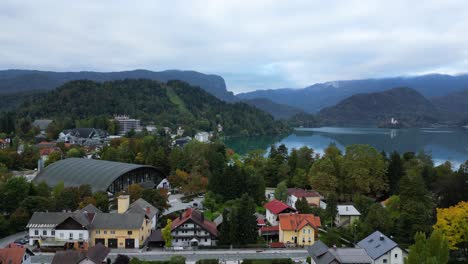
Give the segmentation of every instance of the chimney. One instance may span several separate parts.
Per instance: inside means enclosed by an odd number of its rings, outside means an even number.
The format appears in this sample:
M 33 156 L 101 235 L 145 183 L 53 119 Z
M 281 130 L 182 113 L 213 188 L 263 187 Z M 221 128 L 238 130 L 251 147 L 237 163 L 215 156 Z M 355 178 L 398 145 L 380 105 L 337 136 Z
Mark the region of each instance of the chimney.
M 151 212 L 149 205 L 147 208 L 146 206 L 146 214 L 149 215 L 150 215 L 150 211 Z
M 381 233 L 380 235 L 380 240 L 383 241 L 384 239 L 384 237 Z
M 125 213 L 128 209 L 130 204 L 130 196 L 128 195 L 122 195 L 118 197 L 117 196 L 118 202 L 118 213 L 121 214 Z

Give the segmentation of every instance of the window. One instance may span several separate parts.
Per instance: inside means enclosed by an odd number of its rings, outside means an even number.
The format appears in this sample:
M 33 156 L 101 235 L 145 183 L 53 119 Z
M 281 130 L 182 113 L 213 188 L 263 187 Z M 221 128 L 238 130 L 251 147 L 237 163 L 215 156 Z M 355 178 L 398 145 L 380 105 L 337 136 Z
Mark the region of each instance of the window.
M 37 237 L 39 235 L 39 231 L 38 230 L 34 230 L 34 233 Z
M 305 242 L 305 238 L 303 238 L 302 240 L 303 244 Z
M 205 242 L 207 242 L 207 238 L 205 238 Z
M 129 230 L 127 233 L 128 235 L 132 235 L 132 231 Z
M 51 236 L 55 236 L 55 230 L 52 230 L 51 232 Z
M 306 232 L 305 228 L 304 230 L 303 228 L 303 234 L 307 233 Z
M 310 228 L 308 231 L 308 234 L 312 233 L 311 232 Z
M 79 233 L 79 239 L 83 239 L 83 233 Z
M 102 233 L 107 234 L 107 230 L 103 230 L 105 231 Z
M 110 233 L 111 234 L 115 234 L 115 230 L 111 230 Z
M 308 240 L 309 244 L 311 242 L 311 238 L 309 236 Z
M 383 259 L 383 263 L 387 263 L 387 259 Z
M 71 231 L 69 234 L 69 239 L 73 239 L 73 233 Z
M 394 258 L 398 258 L 398 254 L 393 255 L 396 257 Z
M 43 235 L 46 236 L 47 236 L 47 230 L 43 230 Z
M 59 234 L 60 238 L 64 238 L 64 233 L 60 232 L 62 233 Z
M 100 230 L 96 230 L 95 233 L 96 234 L 100 234 Z

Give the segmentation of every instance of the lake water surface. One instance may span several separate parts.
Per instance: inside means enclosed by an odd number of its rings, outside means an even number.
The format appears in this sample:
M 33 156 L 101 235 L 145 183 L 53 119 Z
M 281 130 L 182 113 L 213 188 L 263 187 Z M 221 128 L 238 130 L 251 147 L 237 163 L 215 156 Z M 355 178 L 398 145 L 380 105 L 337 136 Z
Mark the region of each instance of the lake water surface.
M 447 160 L 451 161 L 456 169 L 462 163 L 468 160 L 468 128 L 429 128 L 407 129 L 360 128 L 323 127 L 321 128 L 298 128 L 291 134 L 285 137 L 260 136 L 258 137 L 236 138 L 227 139 L 225 142 L 230 148 L 234 149 L 237 153 L 244 154 L 253 149 L 263 149 L 267 150 L 271 144 L 279 145 L 284 144 L 290 149 L 305 146 L 312 148 L 317 153 L 322 154 L 324 149 L 332 143 L 343 150 L 347 146 L 353 144 L 368 144 L 382 151 L 389 153 L 395 150 L 400 153 L 424 151 L 431 154 L 435 163 L 439 164 Z

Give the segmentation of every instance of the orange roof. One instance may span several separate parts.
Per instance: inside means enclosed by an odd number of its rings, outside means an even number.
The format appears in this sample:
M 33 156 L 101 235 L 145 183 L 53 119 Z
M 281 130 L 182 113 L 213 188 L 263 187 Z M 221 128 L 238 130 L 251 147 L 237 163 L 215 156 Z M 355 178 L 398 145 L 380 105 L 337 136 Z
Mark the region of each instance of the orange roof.
M 22 262 L 23 256 L 24 256 L 26 252 L 26 248 L 24 247 L 11 247 L 13 248 L 8 248 L 0 249 L 0 260 L 1 260 L 5 261 L 1 263 L 12 264 L 21 264 Z
M 321 226 L 320 217 L 316 216 L 312 214 L 280 214 L 279 217 L 279 225 L 281 230 L 299 230 L 303 228 L 304 226 L 309 225 L 313 227 L 313 228 L 317 228 Z

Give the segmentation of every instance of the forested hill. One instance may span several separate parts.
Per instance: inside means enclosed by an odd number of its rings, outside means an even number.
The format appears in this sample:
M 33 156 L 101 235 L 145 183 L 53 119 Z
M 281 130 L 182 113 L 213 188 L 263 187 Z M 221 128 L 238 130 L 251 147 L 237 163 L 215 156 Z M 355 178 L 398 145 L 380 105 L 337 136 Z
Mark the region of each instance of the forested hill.
M 109 118 L 116 114 L 124 114 L 140 119 L 144 122 L 153 121 L 156 125 L 172 127 L 181 126 L 190 133 L 198 130 L 209 131 L 214 131 L 218 123 L 223 125 L 225 135 L 240 135 L 273 134 L 285 132 L 287 128 L 282 122 L 276 121 L 270 115 L 244 103 L 227 103 L 198 88 L 181 81 L 170 81 L 166 83 L 150 80 L 141 79 L 137 80 L 126 80 L 103 82 L 97 82 L 85 80 L 68 82 L 57 89 L 38 96 L 33 100 L 27 100 L 15 110 L 18 118 L 29 118 L 33 120 L 37 118 L 51 118 L 67 122 L 105 116 Z
M 424 126 L 433 124 L 439 122 L 440 114 L 438 108 L 432 104 L 432 102 L 427 99 L 415 90 L 408 88 L 395 88 L 383 92 L 353 95 L 343 100 L 333 107 L 328 107 L 321 110 L 318 115 L 322 123 L 326 125 L 376 126 L 389 121 L 392 117 L 397 119 L 406 126 Z
M 294 116 L 305 112 L 303 110 L 290 106 L 276 103 L 268 99 L 264 98 L 253 98 L 255 99 L 250 99 L 244 100 L 242 101 L 250 105 L 258 108 L 270 114 L 276 119 L 288 119 Z
M 202 89 L 221 99 L 229 102 L 237 100 L 232 92 L 227 91 L 225 82 L 222 76 L 205 74 L 194 71 L 166 70 L 168 71 L 155 72 L 147 70 L 139 70 L 115 72 L 93 72 L 89 71 L 73 72 L 58 72 L 30 70 L 4 70 L 0 72 L 0 93 L 12 93 L 36 90 L 52 90 L 62 85 L 67 82 L 75 80 L 91 80 L 99 82 L 116 80 L 131 79 L 145 79 L 156 80 L 164 82 L 171 80 L 179 80 L 184 81 L 192 85 L 201 87 Z

